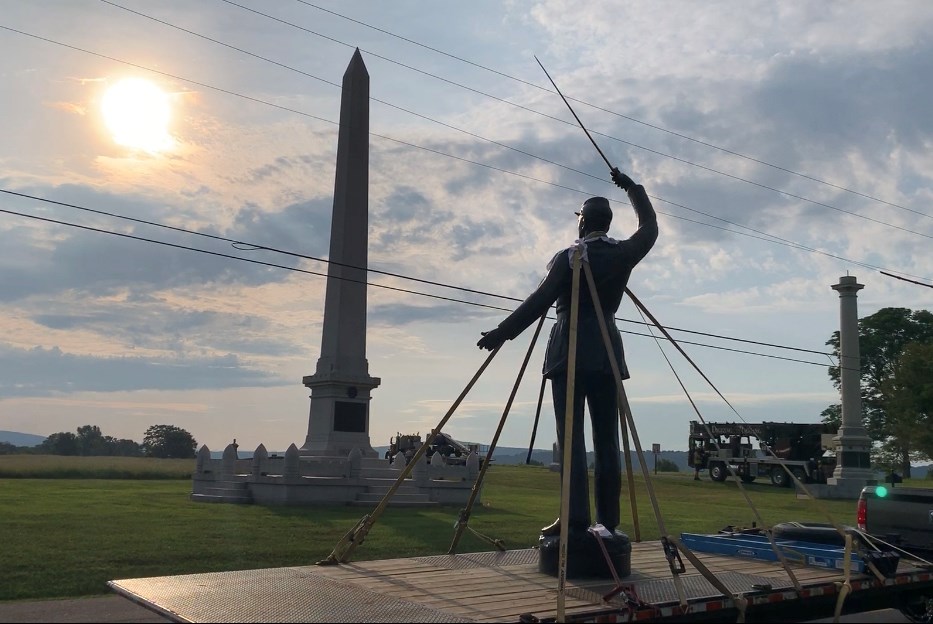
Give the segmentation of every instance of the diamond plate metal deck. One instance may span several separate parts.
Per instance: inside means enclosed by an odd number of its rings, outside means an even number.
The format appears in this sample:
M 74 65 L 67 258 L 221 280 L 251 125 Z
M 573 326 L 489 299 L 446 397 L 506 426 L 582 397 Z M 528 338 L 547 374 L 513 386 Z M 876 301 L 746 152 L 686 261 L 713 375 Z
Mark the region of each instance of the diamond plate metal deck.
M 673 578 L 645 580 L 623 579 L 623 583 L 632 584 L 639 599 L 650 604 L 665 604 L 678 602 L 679 598 Z M 717 577 L 728 588 L 737 594 L 741 594 L 756 591 L 755 585 L 770 585 L 774 590 L 793 587 L 789 580 L 734 572 L 718 572 Z M 687 601 L 719 598 L 723 597 L 721 592 L 701 575 L 682 575 L 681 579 Z M 570 595 L 599 604 L 602 598 L 602 594 L 588 589 L 572 588 L 566 592 Z M 622 603 L 620 599 L 611 602 Z
M 120 580 L 108 583 L 113 590 L 139 603 L 180 622 L 338 622 L 343 623 L 372 622 L 402 623 L 417 622 L 467 622 L 471 621 L 404 600 L 369 591 L 354 585 L 331 580 L 302 568 L 276 568 L 266 569 Z
M 481 567 L 485 568 L 537 564 L 538 560 L 538 551 L 533 549 L 524 549 L 526 550 L 485 552 L 448 555 L 441 555 L 425 557 L 415 557 L 411 560 L 444 569 L 464 569 Z
M 115 592 L 179 622 L 516 622 L 527 612 L 543 619 L 552 619 L 556 616 L 557 578 L 538 571 L 538 549 L 525 549 L 352 562 L 330 566 L 307 566 L 119 580 L 109 582 Z M 775 600 L 797 600 L 788 577 L 778 563 L 698 553 L 698 557 L 734 593 L 770 603 Z M 632 574 L 622 582 L 633 585 L 638 598 L 656 610 L 651 618 L 677 620 L 679 597 L 659 542 L 633 543 Z M 601 597 L 615 587 L 610 579 L 568 579 L 566 594 L 567 615 L 577 621 L 595 621 L 624 607 L 617 599 L 604 603 Z M 687 600 L 695 611 L 721 608 L 725 599 L 688 561 L 686 573 L 681 576 Z M 827 587 L 835 593 L 835 583 L 842 578 L 838 571 L 796 565 L 795 574 L 804 587 Z

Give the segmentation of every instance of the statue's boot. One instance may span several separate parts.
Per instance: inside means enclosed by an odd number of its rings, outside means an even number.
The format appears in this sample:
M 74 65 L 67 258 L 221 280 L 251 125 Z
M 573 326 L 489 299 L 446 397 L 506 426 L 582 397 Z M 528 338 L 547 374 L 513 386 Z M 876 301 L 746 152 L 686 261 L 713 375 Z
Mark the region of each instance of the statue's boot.
M 558 518 L 551 524 L 541 529 L 541 535 L 546 536 L 555 536 L 560 534 L 560 519 Z
M 541 535 L 545 537 L 557 536 L 560 535 L 561 527 L 561 522 L 559 517 L 553 523 L 541 529 Z M 585 533 L 588 527 L 584 525 L 577 525 L 571 524 L 569 528 L 571 533 L 576 533 L 583 532 Z

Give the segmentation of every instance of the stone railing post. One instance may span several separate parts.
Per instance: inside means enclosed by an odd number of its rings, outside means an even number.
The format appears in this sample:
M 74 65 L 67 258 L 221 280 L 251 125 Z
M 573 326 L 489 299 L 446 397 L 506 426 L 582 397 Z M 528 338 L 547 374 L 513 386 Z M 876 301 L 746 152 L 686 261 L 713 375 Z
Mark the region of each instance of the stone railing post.
M 300 477 L 300 455 L 298 447 L 293 442 L 285 452 L 284 471 L 284 478 L 295 478 Z
M 480 460 L 478 455 L 475 451 L 471 451 L 466 460 L 466 465 L 469 478 L 472 481 L 476 479 L 479 473 L 480 464 Z
M 202 474 L 207 470 L 210 465 L 211 459 L 211 454 L 210 450 L 206 445 L 202 445 L 197 454 L 196 461 L 196 474 Z
M 428 469 L 428 460 L 426 454 L 421 456 L 413 468 L 411 475 L 413 479 L 418 482 L 425 482 L 429 480 Z
M 359 447 L 354 447 L 348 455 L 349 466 L 348 475 L 351 478 L 359 478 L 362 471 L 362 463 L 363 453 Z
M 266 466 L 268 458 L 268 454 L 266 449 L 261 442 L 254 452 L 252 462 L 252 466 L 251 475 L 258 476 L 262 475 Z
M 224 478 L 233 477 L 236 473 L 236 463 L 238 458 L 237 447 L 236 442 L 228 444 L 224 450 L 222 457 L 222 472 Z

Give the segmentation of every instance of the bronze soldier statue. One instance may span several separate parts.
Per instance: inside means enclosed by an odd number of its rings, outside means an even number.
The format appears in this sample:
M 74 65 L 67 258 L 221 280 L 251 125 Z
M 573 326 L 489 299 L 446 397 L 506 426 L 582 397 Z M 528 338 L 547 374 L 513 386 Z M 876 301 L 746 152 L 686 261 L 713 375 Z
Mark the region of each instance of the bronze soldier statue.
M 613 353 L 623 379 L 629 378 L 620 335 L 614 320 L 632 270 L 654 245 L 658 235 L 656 214 L 643 186 L 634 182 L 616 168 L 611 169 L 612 180 L 626 192 L 638 218 L 637 230 L 626 240 L 616 240 L 607 236 L 613 214 L 608 201 L 605 197 L 592 197 L 586 200 L 577 214 L 579 239 L 571 248 L 557 252 L 547 266 L 548 272 L 536 290 L 512 313 L 494 329 L 484 333 L 476 345 L 481 349 L 493 350 L 508 340 L 514 339 L 556 303 L 557 320 L 551 330 L 543 367 L 543 375 L 550 380 L 559 442 L 563 448 L 564 426 L 567 395 L 567 371 L 572 274 L 572 248 L 583 244 L 582 260 L 590 265 L 604 319 L 608 326 Z M 584 401 L 589 405 L 595 460 L 595 486 L 596 522 L 615 533 L 620 518 L 621 468 L 620 463 L 618 393 L 588 284 L 581 277 L 573 414 L 568 530 L 570 535 L 585 533 L 591 524 L 584 431 Z M 541 530 L 543 536 L 559 535 L 561 518 Z

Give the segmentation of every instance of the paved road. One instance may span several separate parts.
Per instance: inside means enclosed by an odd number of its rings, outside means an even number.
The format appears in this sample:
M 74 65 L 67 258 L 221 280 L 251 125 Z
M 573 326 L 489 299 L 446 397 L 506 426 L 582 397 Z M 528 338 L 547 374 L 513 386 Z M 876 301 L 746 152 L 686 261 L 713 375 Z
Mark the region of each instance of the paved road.
M 170 620 L 123 597 L 115 594 L 99 597 L 60 600 L 0 602 L 0 623 L 164 623 Z

